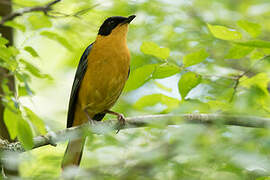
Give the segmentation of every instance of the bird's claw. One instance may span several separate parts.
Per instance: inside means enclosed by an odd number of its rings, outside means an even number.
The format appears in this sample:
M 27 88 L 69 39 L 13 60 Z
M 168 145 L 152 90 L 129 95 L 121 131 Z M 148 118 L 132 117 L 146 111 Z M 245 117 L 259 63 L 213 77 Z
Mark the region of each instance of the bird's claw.
M 126 122 L 125 118 L 123 114 L 119 114 L 118 116 L 117 114 L 118 125 L 119 123 L 118 128 L 118 129 L 116 133 L 117 134 L 118 134 L 120 130 L 121 129 L 125 126 Z
M 55 147 L 58 145 L 51 139 L 53 138 L 48 137 L 45 135 L 40 135 L 45 139 L 47 139 L 45 140 L 49 143 L 47 144 L 54 146 Z

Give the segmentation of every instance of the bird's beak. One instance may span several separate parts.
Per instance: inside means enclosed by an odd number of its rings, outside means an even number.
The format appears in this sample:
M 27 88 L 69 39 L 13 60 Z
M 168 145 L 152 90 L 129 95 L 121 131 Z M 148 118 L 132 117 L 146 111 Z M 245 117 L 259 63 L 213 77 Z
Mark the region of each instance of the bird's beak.
M 130 16 L 126 19 L 124 23 L 128 23 L 129 24 L 136 16 L 137 15 L 132 15 Z

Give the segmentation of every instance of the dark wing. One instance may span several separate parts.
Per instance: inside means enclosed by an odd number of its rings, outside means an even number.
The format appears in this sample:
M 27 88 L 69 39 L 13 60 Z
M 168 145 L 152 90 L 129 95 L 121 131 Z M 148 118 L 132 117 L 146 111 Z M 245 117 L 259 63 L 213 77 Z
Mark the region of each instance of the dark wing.
M 129 67 L 127 79 L 129 78 L 130 72 L 130 67 Z
M 93 43 L 86 48 L 79 62 L 73 83 L 73 84 L 70 97 L 68 113 L 67 120 L 67 128 L 71 127 L 73 123 L 75 110 L 77 98 L 78 93 L 80 85 L 82 81 L 85 74 L 87 68 L 88 62 L 87 58 L 91 50 Z

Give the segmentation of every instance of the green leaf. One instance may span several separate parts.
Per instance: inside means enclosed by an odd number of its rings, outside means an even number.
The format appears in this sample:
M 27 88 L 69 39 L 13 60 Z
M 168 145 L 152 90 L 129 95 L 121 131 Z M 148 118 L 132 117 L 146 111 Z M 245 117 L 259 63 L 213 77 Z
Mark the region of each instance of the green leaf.
M 41 35 L 46 37 L 52 40 L 55 40 L 56 41 L 68 49 L 71 50 L 73 49 L 71 44 L 63 37 L 53 32 L 45 31 L 44 31 L 40 33 Z
M 43 14 L 39 13 L 35 13 L 34 15 L 30 16 L 29 16 L 28 20 L 30 23 L 33 29 L 35 30 L 43 28 L 50 28 L 52 25 L 52 23 L 48 17 Z
M 239 42 L 235 42 L 233 43 L 238 44 L 244 46 L 259 48 L 270 48 L 270 43 L 269 41 L 257 40 L 249 40 L 251 41 Z
M 24 109 L 26 113 L 26 115 L 31 122 L 37 130 L 37 131 L 40 132 L 38 133 L 43 135 L 47 133 L 44 122 L 32 111 L 29 108 L 25 107 L 24 108 Z
M 209 55 L 205 49 L 201 49 L 197 51 L 189 54 L 185 55 L 183 59 L 183 63 L 185 67 L 191 66 L 196 64 L 200 63 L 206 59 Z
M 125 89 L 126 92 L 129 91 L 139 88 L 141 86 L 149 80 L 150 80 L 152 76 L 151 76 L 155 69 L 157 65 L 155 64 L 149 64 L 138 68 L 133 71 L 131 71 L 129 78 L 126 84 Z
M 165 60 L 166 59 L 169 57 L 170 53 L 170 49 L 168 48 L 161 48 L 156 44 L 153 42 L 143 42 L 143 43 L 140 48 L 141 51 L 145 54 L 151 55 Z
M 0 37 L 0 47 L 2 45 L 6 45 L 9 41 L 3 37 Z
M 154 81 L 154 84 L 159 88 L 168 92 L 172 92 L 172 88 L 167 87 L 162 84 L 157 82 L 158 81 Z
M 140 98 L 134 105 L 135 108 L 141 110 L 145 108 L 146 107 L 150 107 L 160 103 L 167 106 L 167 110 L 170 110 L 178 106 L 180 102 L 179 100 L 162 94 L 150 94 L 152 95 L 147 95 Z
M 17 132 L 18 130 L 18 138 L 19 140 L 22 144 L 24 148 L 24 149 L 29 150 L 33 148 L 34 146 L 33 137 L 33 133 L 30 125 L 26 120 L 22 119 L 18 121 Z
M 15 56 L 19 54 L 19 51 L 13 46 L 6 47 L 4 46 L 0 46 L 0 58 L 7 62 L 9 64 L 14 63 L 14 62 L 13 59 L 14 61 Z
M 246 77 L 246 76 L 242 78 L 241 77 L 240 85 L 247 88 L 251 88 L 252 86 L 256 86 L 258 87 L 266 93 L 264 94 L 268 94 L 268 89 L 267 91 L 268 83 L 269 81 L 270 83 L 270 77 L 265 73 L 260 73 L 250 78 Z
M 7 47 L 3 46 L 0 46 L 0 59 L 1 59 L 8 62 L 9 61 L 11 56 L 12 56 L 12 52 L 11 54 Z
M 5 108 L 4 113 L 4 120 L 5 124 L 7 127 L 9 134 L 11 138 L 11 139 L 15 139 L 17 136 L 18 132 L 17 130 L 18 122 L 22 120 L 22 118 L 20 112 L 19 112 L 15 110 L 11 110 L 10 108 Z
M 25 84 L 23 85 L 19 85 L 18 90 L 19 97 L 20 96 L 25 96 L 27 95 L 32 96 L 34 93 L 32 89 L 30 87 L 28 83 L 30 80 L 30 76 L 27 74 L 25 73 L 21 74 L 17 73 L 15 74 L 17 79 L 17 80 Z
M 186 72 L 188 73 L 183 74 L 180 79 L 178 83 L 178 88 L 182 98 L 184 99 L 188 94 L 191 90 L 199 84 L 200 84 L 201 80 L 202 80 L 200 75 L 195 74 L 197 73 L 190 72 Z
M 258 60 L 264 57 L 265 55 L 265 53 L 260 50 L 262 49 L 256 49 L 253 51 L 252 52 L 250 55 L 250 58 L 253 60 Z
M 242 34 L 239 32 L 233 29 L 228 28 L 223 26 L 207 24 L 208 27 L 210 31 L 213 35 L 215 37 L 219 39 L 226 40 L 238 40 L 242 38 Z
M 17 56 L 20 52 L 17 48 L 13 46 L 9 46 L 8 48 L 10 52 L 12 55 L 13 56 L 15 56 L 13 57 Z
M 28 94 L 28 93 L 25 87 L 20 85 L 18 87 L 18 93 L 19 97 L 23 96 L 27 96 Z
M 239 26 L 245 30 L 248 34 L 254 38 L 255 38 L 261 34 L 261 29 L 262 29 L 260 25 L 255 23 L 244 20 L 240 20 L 237 22 L 238 26 Z
M 18 81 L 25 83 L 25 82 L 30 81 L 31 77 L 26 73 L 15 73 L 15 75 Z
M 17 29 L 23 32 L 27 31 L 26 30 L 25 26 L 22 24 L 20 24 L 14 21 L 9 21 L 4 24 L 4 25 L 12 28 Z
M 12 96 L 13 94 L 13 93 L 10 88 L 8 84 L 8 80 L 9 79 L 6 78 L 2 79 L 1 84 L 1 93 L 7 96 Z
M 33 57 L 39 57 L 38 53 L 31 47 L 30 46 L 26 46 L 25 48 L 24 46 L 24 50 L 31 54 Z
M 41 73 L 40 70 L 30 63 L 22 59 L 20 59 L 20 62 L 25 65 L 25 69 L 31 73 L 33 75 L 39 78 L 47 78 L 47 76 Z
M 20 3 L 21 3 L 20 6 L 28 7 L 39 6 L 40 6 L 40 2 L 33 0 L 22 0 L 24 1 L 20 0 L 13 0 L 13 1 L 15 4 Z
M 165 64 L 162 64 L 156 67 L 155 71 L 153 73 L 152 78 L 155 79 L 160 79 L 164 78 L 169 77 L 176 74 L 180 72 L 180 68 L 177 66 L 173 64 L 167 63 L 163 63 Z
M 31 89 L 27 81 L 25 79 L 24 84 L 24 85 L 28 95 L 31 96 L 34 94 L 33 90 Z
M 226 54 L 225 58 L 230 59 L 238 59 L 242 58 L 246 56 L 254 50 L 254 48 L 250 47 L 243 46 L 239 45 L 234 45 L 229 51 L 227 55 Z

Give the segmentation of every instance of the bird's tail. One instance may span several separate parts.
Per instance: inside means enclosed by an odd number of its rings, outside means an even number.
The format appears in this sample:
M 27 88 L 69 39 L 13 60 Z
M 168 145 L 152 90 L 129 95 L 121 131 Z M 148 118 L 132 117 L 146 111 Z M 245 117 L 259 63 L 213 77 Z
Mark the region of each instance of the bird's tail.
M 62 162 L 62 169 L 63 169 L 69 166 L 79 166 L 81 159 L 85 142 L 85 138 L 83 138 L 79 139 L 70 141 L 69 142 L 64 155 Z

